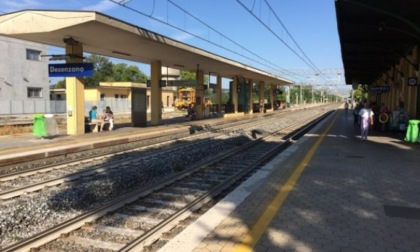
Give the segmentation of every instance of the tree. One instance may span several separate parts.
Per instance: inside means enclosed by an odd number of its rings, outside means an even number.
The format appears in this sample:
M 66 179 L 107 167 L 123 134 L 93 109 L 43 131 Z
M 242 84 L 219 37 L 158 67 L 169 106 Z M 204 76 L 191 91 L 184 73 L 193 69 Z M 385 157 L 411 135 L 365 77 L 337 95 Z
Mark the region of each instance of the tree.
M 123 82 L 129 82 L 146 83 L 148 78 L 137 66 L 133 65 L 127 66 L 128 65 L 124 63 L 120 63 L 113 66 L 113 77 L 114 81 Z
M 137 66 L 133 65 L 128 65 L 124 63 L 113 64 L 108 58 L 103 56 L 92 54 L 85 58 L 86 62 L 93 63 L 94 67 L 94 73 L 92 77 L 85 77 L 84 82 L 85 86 L 98 86 L 100 82 L 109 82 L 113 81 L 118 82 L 129 82 L 146 83 L 148 76 L 140 70 Z
M 98 86 L 99 82 L 108 81 L 112 81 L 113 79 L 113 64 L 109 59 L 109 58 L 102 56 L 93 54 L 86 57 L 86 62 L 93 63 L 94 68 L 94 72 L 92 77 L 85 77 L 84 82 L 85 86 Z
M 118 63 L 120 64 L 113 65 L 113 77 L 114 81 L 122 81 L 124 72 L 127 67 L 127 64 L 123 63 Z
M 137 66 L 133 65 L 128 65 L 124 63 L 119 63 L 114 65 L 107 57 L 92 54 L 85 58 L 87 63 L 93 63 L 94 67 L 94 71 L 93 76 L 89 77 L 85 77 L 83 81 L 85 86 L 99 86 L 99 82 L 109 82 L 113 81 L 118 82 L 128 82 L 147 83 L 148 76 L 140 70 Z M 58 81 L 54 88 L 65 88 L 66 86 L 65 79 Z
M 59 81 L 54 85 L 54 88 L 66 88 L 66 83 L 65 79 L 63 79 Z
M 286 102 L 287 98 L 285 97 L 287 96 L 286 91 L 284 86 L 281 86 L 277 89 L 279 90 L 279 94 L 277 95 L 277 99 L 283 102 Z
M 196 80 L 196 73 L 194 72 L 187 71 L 181 70 L 180 75 L 180 79 L 183 80 Z M 209 79 L 210 78 L 206 75 L 204 75 L 203 81 L 204 83 L 208 83 Z
M 196 74 L 193 72 L 181 70 L 180 73 L 180 79 L 183 80 L 196 80 Z
M 355 101 L 363 101 L 367 100 L 368 96 L 367 87 L 366 85 L 358 85 L 358 88 L 353 91 L 353 97 Z

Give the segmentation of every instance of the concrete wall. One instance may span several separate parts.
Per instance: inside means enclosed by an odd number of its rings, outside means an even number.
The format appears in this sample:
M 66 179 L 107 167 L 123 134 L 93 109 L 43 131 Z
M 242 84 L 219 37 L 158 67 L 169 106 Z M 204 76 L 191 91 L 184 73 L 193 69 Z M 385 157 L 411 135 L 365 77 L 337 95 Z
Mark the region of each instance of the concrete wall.
M 18 107 L 14 108 L 12 103 L 12 110 L 21 111 L 29 111 L 37 113 L 45 113 L 45 106 L 39 104 L 45 104 L 45 101 L 49 101 L 49 88 L 48 65 L 48 57 L 40 57 L 39 61 L 37 60 L 27 60 L 26 55 L 27 49 L 38 51 L 40 51 L 42 55 L 48 55 L 48 48 L 46 45 L 0 36 L 0 101 L 10 100 L 17 101 L 17 104 L 22 104 L 22 100 L 25 107 L 23 108 Z M 42 97 L 38 98 L 28 98 L 28 88 L 42 88 Z

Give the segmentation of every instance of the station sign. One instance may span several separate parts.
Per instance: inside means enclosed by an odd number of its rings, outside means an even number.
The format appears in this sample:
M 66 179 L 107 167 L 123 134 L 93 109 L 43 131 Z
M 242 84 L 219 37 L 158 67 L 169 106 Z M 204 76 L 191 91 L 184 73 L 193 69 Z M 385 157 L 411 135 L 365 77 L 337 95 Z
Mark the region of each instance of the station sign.
M 369 88 L 370 92 L 374 93 L 375 94 L 379 94 L 386 93 L 390 91 L 390 86 L 370 86 Z
M 197 85 L 197 81 L 195 80 L 174 80 L 172 81 L 168 81 L 168 86 L 191 86 L 189 87 L 195 86 Z
M 209 83 L 209 87 L 213 89 L 216 89 L 217 88 L 217 84 L 215 83 Z
M 160 87 L 171 86 L 186 86 L 193 87 L 197 85 L 197 81 L 195 80 L 169 80 L 171 81 L 160 80 L 159 83 Z M 147 87 L 151 87 L 151 80 L 147 80 L 146 83 Z
M 48 67 L 49 77 L 85 77 L 92 76 L 94 71 L 94 68 L 92 63 L 72 63 L 70 64 L 49 64 Z
M 167 86 L 167 82 L 164 80 L 160 80 L 159 82 L 159 86 L 161 87 L 165 87 Z M 151 87 L 151 80 L 147 80 L 146 82 L 146 86 L 149 87 Z

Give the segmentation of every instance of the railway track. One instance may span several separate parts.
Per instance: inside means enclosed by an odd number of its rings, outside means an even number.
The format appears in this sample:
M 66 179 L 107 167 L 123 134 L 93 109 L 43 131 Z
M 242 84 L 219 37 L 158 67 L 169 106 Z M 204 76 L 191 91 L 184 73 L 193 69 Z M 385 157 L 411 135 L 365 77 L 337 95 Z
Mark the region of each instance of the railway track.
M 235 123 L 224 126 L 213 127 L 209 130 L 203 130 L 201 134 L 184 136 L 175 140 L 161 141 L 159 140 L 155 143 L 151 142 L 148 146 L 118 152 L 105 155 L 98 157 L 89 158 L 58 165 L 50 165 L 46 167 L 40 167 L 4 175 L 0 176 L 0 199 L 2 201 L 18 197 L 23 194 L 34 192 L 47 188 L 64 184 L 74 183 L 78 180 L 101 173 L 109 172 L 112 170 L 118 169 L 122 166 L 137 162 L 151 158 L 159 153 L 168 153 L 176 151 L 183 152 L 188 152 L 188 148 L 194 148 L 194 145 L 208 144 L 212 141 L 225 134 L 235 132 L 239 130 L 251 130 L 255 128 L 255 121 L 249 122 Z M 278 118 L 274 117 L 263 122 L 259 122 L 258 127 L 260 128 L 268 124 L 274 123 Z M 259 132 L 261 136 L 264 132 Z
M 294 134 L 290 133 L 301 127 L 303 123 L 296 123 L 294 125 L 243 144 L 205 162 L 168 176 L 165 180 L 129 193 L 120 198 L 111 200 L 106 204 L 85 213 L 30 238 L 5 248 L 5 251 L 25 251 L 31 248 L 40 247 L 39 251 L 62 250 L 65 246 L 68 251 L 109 251 L 105 249 L 125 251 L 138 251 L 154 242 L 165 232 L 171 229 L 181 220 L 187 217 L 213 197 L 226 189 L 258 166 L 297 136 L 303 134 L 301 130 Z M 68 234 L 61 238 L 62 233 Z M 45 242 L 49 245 L 42 246 Z M 47 243 L 54 240 L 54 243 Z
M 261 122 L 261 118 L 254 117 L 240 120 L 226 121 L 203 125 L 196 123 L 186 125 L 182 125 L 177 129 L 169 133 L 163 132 L 152 132 L 148 135 L 144 136 L 134 137 L 130 143 L 114 141 L 112 144 L 100 143 L 93 149 L 84 150 L 83 148 L 75 148 L 75 150 L 69 151 L 68 150 L 64 153 L 29 161 L 15 159 L 12 164 L 0 166 L 0 182 L 5 177 L 14 175 L 19 176 L 26 172 L 36 171 L 41 168 L 46 169 L 60 165 L 64 166 L 67 164 L 78 163 L 98 158 L 102 158 L 109 155 L 114 156 L 122 153 L 127 152 L 152 145 L 169 143 L 183 139 L 191 138 L 191 135 L 198 136 L 196 135 L 205 134 L 211 132 L 220 132 L 233 131 L 235 127 L 242 125 L 246 127 L 259 121 Z M 287 113 L 282 111 L 264 118 L 269 118 L 275 116 L 286 115 Z

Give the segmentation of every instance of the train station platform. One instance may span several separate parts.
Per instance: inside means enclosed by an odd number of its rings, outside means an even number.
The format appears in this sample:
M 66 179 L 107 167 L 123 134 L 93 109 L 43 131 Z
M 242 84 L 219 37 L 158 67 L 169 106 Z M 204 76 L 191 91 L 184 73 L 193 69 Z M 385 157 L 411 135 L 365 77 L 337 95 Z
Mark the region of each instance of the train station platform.
M 132 127 L 130 123 L 114 123 L 114 131 L 107 131 L 95 133 L 87 133 L 83 135 L 79 135 L 75 136 L 69 135 L 63 129 L 58 135 L 43 137 L 37 137 L 30 133 L 15 135 L 10 135 L 0 136 L 0 166 L 1 168 L 3 158 L 7 158 L 15 156 L 26 156 L 35 153 L 46 153 L 52 149 L 70 149 L 77 146 L 90 145 L 97 143 L 103 143 L 108 141 L 117 140 L 132 139 L 138 136 L 144 136 L 153 132 L 158 132 L 174 130 L 181 127 L 189 127 L 196 125 L 211 124 L 229 120 L 236 120 L 247 117 L 261 117 L 274 115 L 271 113 L 263 114 L 255 113 L 252 115 L 245 115 L 238 117 L 234 117 L 224 118 L 222 114 L 212 114 L 204 119 L 196 120 L 192 120 L 186 117 L 184 112 L 179 111 L 177 112 L 162 113 L 161 125 L 151 125 L 149 120 L 147 127 Z M 304 109 L 309 106 L 298 108 L 289 108 L 285 111 L 292 111 L 298 109 Z
M 182 252 L 251 251 L 298 251 L 302 252 L 313 251 L 420 251 L 420 143 L 412 143 L 404 142 L 404 133 L 371 131 L 367 141 L 361 140 L 359 126 L 353 124 L 353 116 L 339 109 L 325 121 L 265 166 L 213 207 L 158 251 Z
M 160 135 L 166 132 L 173 132 L 184 128 L 188 129 L 197 124 L 208 123 L 206 124 L 216 123 L 224 118 L 216 116 L 210 117 L 203 120 L 192 121 L 181 113 L 166 113 L 163 118 L 160 125 L 155 126 L 149 125 L 146 127 L 132 127 L 130 123 L 115 123 L 113 131 L 106 131 L 94 133 L 87 133 L 83 135 L 67 135 L 65 131 L 60 131 L 58 135 L 43 137 L 38 137 L 30 133 L 15 135 L 10 135 L 0 136 L 0 167 L 14 162 L 14 158 L 28 161 L 41 157 L 48 157 L 53 155 L 70 153 L 81 150 L 93 149 L 97 147 L 106 147 L 121 143 L 135 141 L 154 135 Z
M 225 121 L 239 120 L 248 117 L 262 117 L 274 115 L 271 113 L 263 114 L 255 113 L 252 115 L 244 115 L 237 117 L 224 118 L 222 114 L 213 114 L 203 119 L 197 120 L 192 120 L 186 117 L 184 112 L 174 112 L 170 113 L 163 113 L 160 125 L 151 125 L 149 120 L 147 127 L 132 127 L 130 123 L 114 123 L 114 131 L 107 131 L 74 136 L 66 134 L 65 130 L 54 136 L 40 137 L 35 136 L 31 133 L 0 136 L 0 166 L 9 164 L 11 159 L 24 159 L 31 162 L 31 158 L 35 159 L 39 158 L 39 155 L 47 157 L 58 153 L 63 154 L 67 151 L 70 153 L 81 149 L 85 150 L 95 148 L 95 146 L 104 147 L 124 142 L 137 141 L 142 138 L 147 137 L 153 134 L 161 134 L 165 132 L 171 132 L 179 130 L 183 128 L 190 129 L 197 126 L 210 125 Z M 285 109 L 291 111 L 299 108 Z
M 337 111 L 265 166 L 196 221 L 160 250 L 173 252 L 250 251 L 418 251 L 420 246 L 420 143 L 411 143 L 404 141 L 405 133 L 370 131 L 368 141 L 361 141 L 359 127 L 354 125 L 351 113 L 346 115 L 342 109 Z M 121 137 L 136 137 L 154 132 L 175 130 L 180 127 L 189 127 L 196 122 L 181 117 L 165 118 L 161 126 L 142 128 L 134 128 L 122 125 L 114 131 L 88 134 L 81 136 L 60 136 L 49 139 L 38 139 L 30 135 L 0 137 L 0 161 L 7 156 L 28 155 L 38 152 L 56 151 L 99 142 L 121 141 Z M 224 118 L 212 118 L 198 123 L 213 123 Z
M 114 126 L 114 131 L 107 131 L 95 133 L 87 133 L 83 135 L 73 136 L 67 134 L 65 129 L 60 130 L 59 134 L 51 136 L 43 137 L 43 138 L 35 136 L 31 133 L 12 135 L 8 135 L 0 136 L 0 156 L 2 150 L 10 150 L 15 148 L 36 146 L 40 147 L 45 145 L 49 143 L 55 143 L 58 147 L 61 142 L 66 142 L 71 140 L 80 139 L 87 139 L 89 140 L 97 138 L 111 137 L 120 133 L 129 131 L 131 132 L 136 131 L 149 131 L 154 129 L 149 124 L 148 127 L 132 127 L 130 123 L 116 123 Z M 190 121 L 184 117 L 182 113 L 166 113 L 162 120 L 161 126 L 166 126 L 176 124 L 188 123 Z

